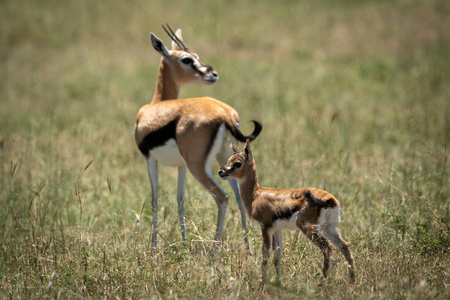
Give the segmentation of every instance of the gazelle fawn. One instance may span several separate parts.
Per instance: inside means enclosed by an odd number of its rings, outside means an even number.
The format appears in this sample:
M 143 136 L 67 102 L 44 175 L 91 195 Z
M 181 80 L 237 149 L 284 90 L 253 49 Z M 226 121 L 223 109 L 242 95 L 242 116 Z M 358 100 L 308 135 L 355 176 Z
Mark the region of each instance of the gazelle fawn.
M 239 115 L 233 108 L 224 103 L 209 97 L 178 99 L 180 89 L 183 84 L 214 84 L 218 79 L 218 75 L 212 67 L 202 62 L 197 55 L 189 50 L 183 41 L 180 28 L 175 34 L 170 28 L 163 27 L 172 40 L 172 50 L 168 50 L 162 41 L 151 32 L 150 37 L 154 49 L 162 56 L 157 79 L 156 88 L 152 101 L 139 110 L 135 124 L 135 140 L 139 149 L 146 159 L 152 190 L 153 225 L 152 240 L 153 249 L 157 244 L 158 176 L 158 164 L 178 167 L 178 189 L 177 193 L 178 211 L 183 242 L 186 238 L 184 210 L 184 200 L 186 177 L 188 169 L 199 183 L 212 195 L 218 205 L 218 218 L 215 239 L 220 242 L 227 204 L 228 196 L 211 174 L 210 166 L 215 158 L 222 165 L 232 153 L 228 145 L 228 139 L 245 142 L 247 138 L 253 140 L 258 136 L 262 128 L 258 122 L 254 121 L 255 128 L 252 134 L 246 136 L 241 133 L 239 126 Z M 235 195 L 241 214 L 243 230 L 247 232 L 245 212 L 240 196 L 237 181 L 229 181 Z M 248 239 L 245 235 L 246 248 L 249 249 Z
M 353 263 L 353 258 L 347 242 L 342 239 L 336 227 L 340 220 L 340 204 L 336 198 L 327 192 L 316 188 L 286 189 L 266 188 L 259 186 L 257 178 L 256 167 L 248 139 L 243 153 L 230 141 L 234 153 L 228 160 L 226 164 L 219 169 L 219 176 L 223 179 L 238 179 L 242 199 L 250 218 L 259 223 L 261 227 L 263 240 L 262 251 L 262 279 L 264 284 L 267 279 L 267 265 L 270 253 L 271 243 L 274 251 L 274 262 L 278 280 L 280 276 L 280 256 L 282 249 L 282 230 L 300 230 L 322 251 L 324 258 L 323 275 L 326 279 L 329 268 L 332 251 L 328 239 L 339 248 L 347 261 L 350 279 L 353 283 L 355 277 Z

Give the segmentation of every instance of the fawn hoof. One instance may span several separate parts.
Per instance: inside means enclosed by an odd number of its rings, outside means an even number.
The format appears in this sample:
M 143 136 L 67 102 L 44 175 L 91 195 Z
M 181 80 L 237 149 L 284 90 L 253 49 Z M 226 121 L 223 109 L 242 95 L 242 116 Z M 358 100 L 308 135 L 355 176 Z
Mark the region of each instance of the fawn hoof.
M 262 280 L 260 283 L 259 288 L 260 292 L 264 292 L 266 288 L 266 284 L 265 280 Z
M 353 285 L 356 281 L 355 278 L 355 274 L 353 270 L 351 270 L 349 276 L 351 285 L 352 283 Z

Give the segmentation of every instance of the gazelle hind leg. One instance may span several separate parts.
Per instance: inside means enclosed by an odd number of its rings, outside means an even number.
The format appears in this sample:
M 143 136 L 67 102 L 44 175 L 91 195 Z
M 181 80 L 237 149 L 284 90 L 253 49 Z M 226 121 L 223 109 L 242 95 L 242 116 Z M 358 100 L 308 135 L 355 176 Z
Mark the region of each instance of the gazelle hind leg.
M 224 222 L 226 210 L 227 206 L 228 196 L 218 184 L 207 167 L 207 170 L 198 168 L 190 169 L 191 173 L 213 197 L 218 207 L 218 217 L 215 238 L 220 244 Z
M 244 238 L 245 246 L 247 251 L 251 252 L 250 247 L 248 236 L 248 229 L 247 224 L 245 207 L 241 198 L 239 188 L 238 181 L 235 179 L 232 179 L 228 180 L 231 187 L 232 187 L 238 207 L 240 212 L 241 217 L 241 221 L 244 234 Z
M 327 278 L 329 268 L 330 264 L 330 258 L 332 253 L 332 249 L 327 239 L 318 233 L 316 227 L 313 225 L 307 224 L 309 225 L 302 224 L 299 226 L 302 232 L 322 251 L 324 258 L 324 263 L 322 271 L 323 273 L 324 278 Z
M 201 185 L 212 195 L 216 202 L 218 207 L 218 217 L 216 233 L 216 239 L 219 243 L 221 240 L 222 232 L 227 204 L 228 200 L 228 196 L 220 186 L 212 175 L 211 172 L 210 166 L 220 150 L 221 149 L 226 127 L 222 124 L 218 128 L 216 133 L 211 137 L 213 142 L 204 138 L 211 136 L 210 128 L 200 128 L 195 131 L 183 134 L 184 135 L 177 136 L 177 144 L 181 154 L 185 161 L 190 172 Z M 198 145 L 198 149 L 210 149 L 206 153 L 202 151 L 196 151 L 192 149 L 191 144 Z
M 353 261 L 353 256 L 347 242 L 341 238 L 338 230 L 337 229 L 335 224 L 325 224 L 322 229 L 322 232 L 324 236 L 331 240 L 332 243 L 337 246 L 344 256 L 349 266 L 348 266 L 350 281 L 353 283 L 355 280 L 355 275 Z

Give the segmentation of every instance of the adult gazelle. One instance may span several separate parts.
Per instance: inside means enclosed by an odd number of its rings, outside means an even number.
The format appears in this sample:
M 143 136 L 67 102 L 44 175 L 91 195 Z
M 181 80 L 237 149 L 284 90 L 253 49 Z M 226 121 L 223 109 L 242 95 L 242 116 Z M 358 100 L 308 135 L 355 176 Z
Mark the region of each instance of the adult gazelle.
M 218 206 L 218 217 L 215 238 L 220 243 L 228 197 L 212 175 L 210 167 L 215 158 L 220 164 L 224 164 L 232 152 L 229 147 L 228 139 L 244 142 L 248 139 L 253 140 L 258 136 L 262 128 L 260 123 L 253 121 L 255 127 L 253 133 L 246 137 L 239 129 L 239 115 L 232 107 L 218 100 L 208 97 L 177 99 L 182 85 L 187 84 L 214 84 L 218 79 L 217 72 L 210 66 L 202 62 L 197 54 L 190 51 L 183 42 L 180 29 L 175 33 L 169 28 L 163 27 L 172 39 L 172 49 L 168 50 L 162 41 L 151 32 L 150 37 L 153 47 L 162 56 L 158 74 L 155 94 L 151 102 L 140 109 L 138 113 L 135 125 L 135 140 L 138 147 L 146 159 L 152 190 L 153 224 L 152 231 L 152 246 L 157 247 L 158 176 L 158 164 L 178 167 L 178 189 L 177 193 L 178 211 L 181 229 L 182 239 L 186 240 L 186 234 L 184 212 L 184 199 L 187 170 L 189 170 L 196 180 L 212 195 Z M 240 210 L 243 229 L 247 232 L 245 209 L 241 200 L 237 181 L 233 180 L 229 182 L 233 190 Z M 249 250 L 248 236 L 245 236 L 246 246 Z

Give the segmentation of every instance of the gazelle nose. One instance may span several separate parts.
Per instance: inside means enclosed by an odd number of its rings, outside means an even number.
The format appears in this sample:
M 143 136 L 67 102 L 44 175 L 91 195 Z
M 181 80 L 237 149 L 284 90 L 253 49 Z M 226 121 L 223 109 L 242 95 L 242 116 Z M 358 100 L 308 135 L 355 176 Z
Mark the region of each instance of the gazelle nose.
M 211 72 L 211 75 L 217 78 L 218 76 L 217 72 L 216 72 L 212 66 L 208 65 L 206 65 L 207 70 L 210 74 Z
M 208 75 L 207 73 L 208 81 L 212 83 L 217 82 L 219 78 L 218 74 L 212 67 L 208 66 Z
M 222 169 L 220 169 L 218 173 L 219 176 L 221 177 L 226 176 L 226 174 L 224 170 Z

